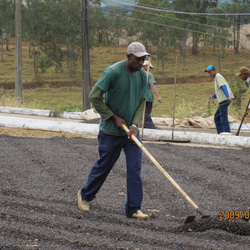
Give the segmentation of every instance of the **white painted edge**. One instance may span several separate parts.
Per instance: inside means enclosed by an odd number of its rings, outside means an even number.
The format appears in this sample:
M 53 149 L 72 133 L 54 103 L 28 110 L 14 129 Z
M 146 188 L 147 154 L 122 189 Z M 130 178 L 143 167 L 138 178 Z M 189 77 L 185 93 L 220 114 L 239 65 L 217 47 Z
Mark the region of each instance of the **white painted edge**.
M 63 112 L 50 110 L 32 109 L 24 108 L 8 107 L 0 106 L 0 113 L 17 114 L 26 115 L 30 115 L 48 117 L 55 117 L 69 119 L 75 119 L 84 120 L 83 113 L 84 112 Z M 100 117 L 99 114 L 96 114 L 96 117 Z
M 178 140 L 190 140 L 190 142 L 204 144 L 218 145 L 225 146 L 233 147 L 250 148 L 250 137 L 246 137 L 230 135 L 223 135 L 213 134 L 203 133 L 187 132 L 183 132 L 178 131 L 174 132 L 174 137 L 173 139 Z M 172 140 L 172 133 L 171 131 L 153 130 L 148 129 L 144 129 L 144 134 L 143 139 L 150 140 L 150 139 L 159 140 Z
M 79 123 L 64 121 L 55 121 L 35 119 L 14 117 L 4 116 L 0 116 L 0 127 L 20 128 L 24 128 L 56 131 L 87 135 L 92 135 L 97 136 L 99 131 L 99 124 L 91 124 Z M 176 131 L 174 134 L 174 139 L 179 140 L 190 140 L 190 142 L 204 144 L 219 145 L 232 147 L 249 148 L 250 146 L 250 137 L 234 136 L 213 134 L 201 133 L 187 132 L 183 132 Z M 150 140 L 172 140 L 172 131 L 159 130 L 155 129 L 144 129 L 143 139 Z
M 78 134 L 97 135 L 97 134 L 99 130 L 99 125 L 97 124 L 92 124 L 78 123 L 72 122 L 54 121 L 35 119 L 26 118 L 12 117 L 4 116 L 0 116 L 0 127 L 4 127 L 15 128 L 37 129 L 49 131 L 66 132 Z
M 83 113 L 84 112 L 56 112 L 52 110 L 31 109 L 25 108 L 7 107 L 1 106 L 0 107 L 0 113 L 17 114 L 27 115 L 31 115 L 49 117 L 56 117 L 68 119 L 84 120 Z M 239 127 L 239 123 L 230 123 L 230 128 L 233 129 L 237 130 Z M 242 130 L 250 130 L 250 124 L 243 123 L 241 129 Z M 163 120 L 166 118 L 156 117 L 152 117 L 153 120 L 158 121 Z M 100 115 L 95 113 L 96 117 L 100 117 Z

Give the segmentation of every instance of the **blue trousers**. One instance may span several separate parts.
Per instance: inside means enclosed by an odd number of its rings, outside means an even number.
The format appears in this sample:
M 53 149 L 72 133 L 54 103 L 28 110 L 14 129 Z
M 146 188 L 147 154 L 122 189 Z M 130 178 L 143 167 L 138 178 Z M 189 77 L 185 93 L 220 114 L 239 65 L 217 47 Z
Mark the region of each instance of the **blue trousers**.
M 230 105 L 230 101 L 227 101 L 227 100 L 220 103 L 219 102 L 219 106 L 214 116 L 215 126 L 216 124 L 217 133 L 219 134 L 223 132 L 231 132 L 230 129 L 230 127 L 228 119 L 228 106 Z
M 151 117 L 151 113 L 153 104 L 152 102 L 146 102 L 145 113 L 145 114 L 144 128 L 152 129 L 156 129 L 156 128 Z
M 92 201 L 99 190 L 103 184 L 115 163 L 118 159 L 120 155 L 122 149 L 124 149 L 125 154 L 126 158 L 127 172 L 127 200 L 125 204 L 125 212 L 127 217 L 131 217 L 133 213 L 140 209 L 143 197 L 142 181 L 141 176 L 142 155 L 142 151 L 135 142 L 125 137 L 114 136 L 105 134 L 104 132 L 100 131 L 98 136 L 99 146 L 99 159 L 95 163 L 91 170 L 86 184 L 81 190 L 81 194 L 83 199 L 87 201 Z M 137 138 L 141 141 L 138 132 Z

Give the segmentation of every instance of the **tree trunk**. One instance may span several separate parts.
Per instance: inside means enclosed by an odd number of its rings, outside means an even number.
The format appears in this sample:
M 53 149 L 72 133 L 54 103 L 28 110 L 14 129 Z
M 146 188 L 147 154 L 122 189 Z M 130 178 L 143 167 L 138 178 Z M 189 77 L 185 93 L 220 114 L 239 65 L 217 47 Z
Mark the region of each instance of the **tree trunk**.
M 239 14 L 238 16 L 237 20 L 238 18 L 237 25 L 237 35 L 236 46 L 235 53 L 238 54 L 239 53 L 240 41 L 240 25 L 241 17 Z
M 73 74 L 73 58 L 72 60 L 73 56 L 73 50 L 71 44 L 68 43 L 67 48 L 68 46 L 68 63 L 69 77 L 72 78 Z
M 205 34 L 204 41 L 204 48 L 203 53 L 205 56 L 206 52 L 206 36 Z
M 234 52 L 236 53 L 236 24 L 235 15 L 234 17 L 234 25 L 233 32 L 234 40 L 233 38 L 234 44 L 233 43 L 234 48 Z
M 6 40 L 5 38 L 6 42 L 6 51 L 9 51 L 9 34 L 6 34 Z
M 161 43 L 161 52 L 162 58 L 161 56 L 162 66 L 162 70 L 163 80 L 164 82 L 166 78 L 165 73 L 164 57 L 164 46 L 162 42 Z
M 194 55 L 198 55 L 198 46 L 199 38 L 197 34 L 193 34 L 193 38 L 192 53 Z
M 218 50 L 218 62 L 219 68 L 219 72 L 221 72 L 221 63 L 220 50 Z
M 160 62 L 159 53 L 157 53 L 157 74 L 159 74 Z
M 33 76 L 35 80 L 37 77 L 37 75 L 36 72 L 37 74 L 36 69 L 36 55 L 35 44 L 35 40 L 33 37 Z
M 183 56 L 182 54 L 183 58 L 183 64 L 185 65 L 186 52 L 185 48 L 186 50 L 186 39 L 183 43 Z
M 29 37 L 28 44 L 28 49 L 29 53 L 27 54 L 29 54 L 29 58 L 32 58 L 31 53 L 31 42 Z
M 1 60 L 3 63 L 3 36 L 1 36 Z
M 215 38 L 216 34 L 214 30 L 213 43 L 213 52 L 215 55 L 216 51 L 216 36 Z

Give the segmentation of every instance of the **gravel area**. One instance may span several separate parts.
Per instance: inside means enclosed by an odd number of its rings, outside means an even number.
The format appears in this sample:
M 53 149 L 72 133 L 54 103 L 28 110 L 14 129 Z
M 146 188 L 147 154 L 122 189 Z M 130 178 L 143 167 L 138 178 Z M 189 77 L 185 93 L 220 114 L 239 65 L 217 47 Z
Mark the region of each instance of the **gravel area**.
M 225 148 L 185 143 L 144 142 L 144 146 L 199 207 L 209 218 L 203 219 L 179 192 L 147 157 L 143 156 L 142 176 L 144 187 L 144 198 L 142 206 L 142 211 L 150 215 L 150 220 L 138 220 L 125 217 L 124 204 L 126 200 L 126 164 L 123 152 L 96 198 L 91 204 L 91 210 L 88 214 L 79 210 L 77 204 L 77 191 L 85 184 L 90 170 L 98 155 L 98 143 L 96 138 L 88 138 L 66 134 L 21 130 L 1 129 L 0 142 L 0 199 L 1 203 L 0 218 L 0 249 L 249 249 L 250 243 L 250 220 L 248 220 L 250 211 L 250 182 L 249 159 L 250 149 Z M 188 215 L 196 215 L 195 221 L 187 224 L 183 224 Z

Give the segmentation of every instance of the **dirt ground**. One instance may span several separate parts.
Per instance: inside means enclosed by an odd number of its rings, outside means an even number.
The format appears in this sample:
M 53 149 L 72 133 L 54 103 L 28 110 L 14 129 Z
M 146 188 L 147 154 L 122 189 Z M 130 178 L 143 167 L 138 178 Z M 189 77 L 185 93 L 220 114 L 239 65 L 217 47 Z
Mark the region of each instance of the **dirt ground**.
M 249 218 L 250 202 L 250 182 L 249 159 L 250 149 L 223 148 L 185 143 L 144 142 L 144 145 L 161 165 L 184 190 L 205 214 L 212 215 L 206 219 L 202 219 L 196 211 L 146 156 L 143 157 L 142 176 L 144 187 L 144 198 L 142 206 L 142 210 L 150 215 L 150 219 L 145 221 L 127 218 L 124 211 L 124 204 L 126 200 L 126 164 L 123 152 L 96 198 L 91 204 L 91 213 L 85 213 L 79 210 L 77 204 L 77 192 L 85 183 L 92 165 L 98 156 L 98 143 L 96 138 L 87 138 L 65 134 L 35 131 L 0 128 L 0 199 L 1 203 L 0 218 L 0 249 L 249 249 L 250 243 L 250 220 L 238 219 L 242 214 Z M 183 225 L 186 216 L 196 214 L 196 221 Z

